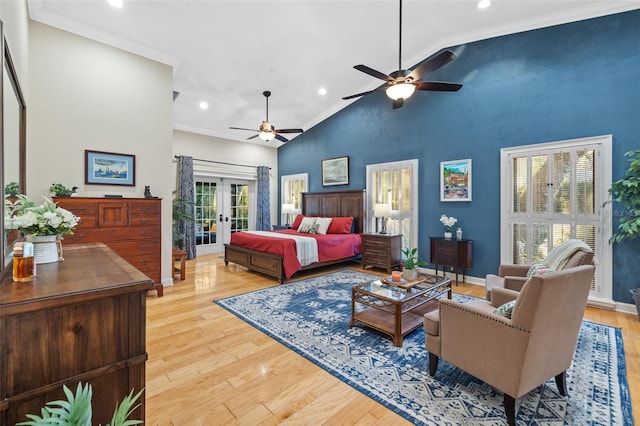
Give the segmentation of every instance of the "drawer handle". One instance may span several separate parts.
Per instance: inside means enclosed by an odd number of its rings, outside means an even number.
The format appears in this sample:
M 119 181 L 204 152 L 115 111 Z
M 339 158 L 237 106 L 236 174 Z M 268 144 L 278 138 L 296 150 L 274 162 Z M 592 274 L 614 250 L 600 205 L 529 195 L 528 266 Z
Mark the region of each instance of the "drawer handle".
M 83 234 L 79 234 L 81 235 L 72 235 L 70 238 L 70 239 L 75 240 L 81 240 L 86 236 Z
M 142 224 L 146 224 L 151 223 L 151 220 L 149 219 L 140 219 L 139 223 Z
M 150 263 L 150 260 L 140 260 L 139 263 L 143 265 L 146 265 Z
M 151 248 L 153 246 L 149 245 L 141 245 L 143 244 L 139 245 L 139 249 L 143 250 L 147 250 Z
M 152 231 L 141 231 L 140 230 L 139 235 L 144 236 L 148 236 L 152 235 Z

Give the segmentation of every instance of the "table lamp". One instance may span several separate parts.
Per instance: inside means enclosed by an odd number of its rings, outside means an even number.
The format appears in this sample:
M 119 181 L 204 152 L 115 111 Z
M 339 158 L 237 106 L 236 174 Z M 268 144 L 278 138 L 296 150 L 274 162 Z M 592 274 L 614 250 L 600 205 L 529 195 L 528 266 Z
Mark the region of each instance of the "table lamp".
M 386 219 L 390 214 L 390 207 L 388 203 L 378 203 L 374 205 L 374 217 L 380 217 L 382 222 L 380 234 L 386 234 Z
M 294 205 L 292 204 L 282 204 L 282 205 L 281 209 L 282 213 L 286 215 L 286 226 L 289 227 L 290 225 L 290 215 L 295 212 L 294 211 Z

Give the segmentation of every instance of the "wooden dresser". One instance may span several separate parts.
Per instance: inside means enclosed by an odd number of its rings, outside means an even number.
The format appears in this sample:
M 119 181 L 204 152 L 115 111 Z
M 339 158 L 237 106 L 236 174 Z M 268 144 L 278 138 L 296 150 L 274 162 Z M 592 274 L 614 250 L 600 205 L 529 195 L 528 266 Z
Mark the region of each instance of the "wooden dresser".
M 104 424 L 109 422 L 115 406 L 132 388 L 136 392 L 145 387 L 145 363 L 147 359 L 145 344 L 146 304 L 146 291 L 153 287 L 152 281 L 104 244 L 68 246 L 64 253 L 65 261 L 38 265 L 37 275 L 31 283 L 13 283 L 11 267 L 5 268 L 0 283 L 0 334 L 2 341 L 0 348 L 0 425 L 11 425 L 27 420 L 26 414 L 38 414 L 47 401 L 66 399 L 62 389 L 63 383 L 75 392 L 78 381 L 91 383 L 93 390 L 93 424 Z M 131 418 L 144 420 L 145 406 L 143 393 L 140 406 Z
M 163 287 L 161 281 L 161 199 L 139 198 L 121 198 L 117 199 L 103 198 L 69 197 L 57 197 L 53 200 L 61 207 L 70 211 L 81 219 L 73 234 L 64 237 L 63 245 L 83 244 L 93 242 L 103 242 L 153 280 L 159 297 L 163 295 Z
M 465 270 L 473 267 L 473 240 L 468 240 L 446 239 L 443 237 L 430 237 L 430 262 L 435 264 L 436 276 L 438 272 L 438 265 L 443 265 L 443 275 L 444 273 L 444 266 L 448 266 L 455 269 L 456 277 L 456 285 L 458 282 L 458 272 L 461 268 L 464 282 L 465 276 Z
M 361 247 L 362 257 L 362 264 L 363 268 L 374 267 L 378 267 L 384 269 L 388 274 L 395 267 L 399 266 L 401 262 L 401 256 L 402 234 L 396 235 L 369 233 L 361 233 L 362 243 Z

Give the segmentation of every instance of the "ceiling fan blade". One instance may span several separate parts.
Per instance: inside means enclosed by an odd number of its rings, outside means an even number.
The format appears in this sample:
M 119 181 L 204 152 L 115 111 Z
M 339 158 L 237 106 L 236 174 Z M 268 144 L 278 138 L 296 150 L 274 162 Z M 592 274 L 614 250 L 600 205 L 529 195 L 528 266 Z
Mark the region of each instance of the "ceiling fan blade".
M 372 90 L 356 94 L 348 96 L 341 98 L 344 100 L 346 100 L 354 98 L 359 97 L 381 90 L 386 89 L 387 85 L 383 85 L 382 87 Z
M 393 78 L 383 73 L 369 67 L 365 65 L 355 65 L 354 68 L 369 75 L 382 80 L 387 81 L 393 81 Z
M 288 139 L 276 133 L 274 137 L 280 141 L 285 143 L 289 141 Z
M 424 62 L 411 72 L 408 77 L 415 81 L 420 80 L 422 77 L 427 75 L 455 59 L 456 55 L 450 50 L 445 50 L 438 54 L 434 57 Z
M 397 109 L 402 107 L 404 102 L 404 99 L 401 98 L 393 102 L 393 109 Z
M 459 90 L 463 86 L 462 84 L 445 82 L 416 82 L 415 85 L 417 90 L 438 91 L 454 92 Z
M 259 136 L 259 134 L 255 134 L 257 135 L 254 135 L 250 137 L 247 138 L 247 140 L 250 140 L 255 138 Z
M 257 130 L 253 129 L 244 128 L 234 127 L 229 127 L 229 129 L 242 130 L 251 131 L 255 132 Z
M 302 129 L 278 129 L 274 131 L 277 133 L 302 133 L 305 131 Z

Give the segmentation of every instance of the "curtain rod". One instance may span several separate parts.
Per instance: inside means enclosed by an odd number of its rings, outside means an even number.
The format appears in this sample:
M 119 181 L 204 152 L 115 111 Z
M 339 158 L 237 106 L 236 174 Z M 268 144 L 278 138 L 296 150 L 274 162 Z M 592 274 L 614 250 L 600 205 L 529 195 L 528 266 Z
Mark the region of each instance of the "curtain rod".
M 193 158 L 194 161 L 199 161 L 212 163 L 228 165 L 234 166 L 245 167 L 256 168 L 260 166 L 255 166 L 232 163 L 210 160 L 203 159 Z M 177 159 L 181 156 L 175 155 L 174 158 Z M 269 170 L 271 170 L 271 167 L 269 167 Z

